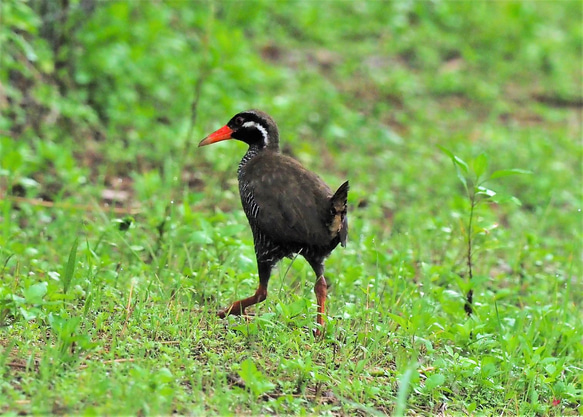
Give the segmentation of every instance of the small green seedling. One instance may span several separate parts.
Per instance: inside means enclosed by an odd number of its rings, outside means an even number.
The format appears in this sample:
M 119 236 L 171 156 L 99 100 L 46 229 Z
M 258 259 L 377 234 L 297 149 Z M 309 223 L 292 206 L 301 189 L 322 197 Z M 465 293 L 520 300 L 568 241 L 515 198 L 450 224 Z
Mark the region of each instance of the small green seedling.
M 499 203 L 509 200 L 518 205 L 521 204 L 519 199 L 513 196 L 505 198 L 499 198 L 497 192 L 486 186 L 489 181 L 506 176 L 522 174 L 530 174 L 530 171 L 519 169 L 510 169 L 498 170 L 488 175 L 489 160 L 486 154 L 482 153 L 472 160 L 470 165 L 461 158 L 445 148 L 439 147 L 452 161 L 456 170 L 457 176 L 464 188 L 470 205 L 468 216 L 468 222 L 466 238 L 466 248 L 465 255 L 466 259 L 469 289 L 466 295 L 464 310 L 469 317 L 473 312 L 473 283 L 474 269 L 473 265 L 474 245 L 474 237 L 478 232 L 474 229 L 475 211 L 478 205 L 485 202 L 494 202 Z

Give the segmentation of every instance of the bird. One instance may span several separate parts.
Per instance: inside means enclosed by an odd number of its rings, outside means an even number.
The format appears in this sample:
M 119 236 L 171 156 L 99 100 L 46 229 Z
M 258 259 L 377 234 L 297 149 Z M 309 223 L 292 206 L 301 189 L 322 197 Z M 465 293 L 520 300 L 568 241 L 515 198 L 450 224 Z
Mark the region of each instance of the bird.
M 241 202 L 252 232 L 260 285 L 252 296 L 234 302 L 227 308 L 218 312 L 220 319 L 230 315 L 246 315 L 246 308 L 264 301 L 267 297 L 269 280 L 273 268 L 282 258 L 300 255 L 311 265 L 316 277 L 314 288 L 318 309 L 314 334 L 319 337 L 325 329 L 324 317 L 328 286 L 324 273 L 324 261 L 338 245 L 346 246 L 348 232 L 347 205 L 349 182 L 344 182 L 335 192 L 315 173 L 305 168 L 295 159 L 281 152 L 279 144 L 279 130 L 273 118 L 263 111 L 253 109 L 240 112 L 232 117 L 226 125 L 207 136 L 199 143 L 199 147 L 230 139 L 240 140 L 249 146 L 238 166 L 238 179 Z

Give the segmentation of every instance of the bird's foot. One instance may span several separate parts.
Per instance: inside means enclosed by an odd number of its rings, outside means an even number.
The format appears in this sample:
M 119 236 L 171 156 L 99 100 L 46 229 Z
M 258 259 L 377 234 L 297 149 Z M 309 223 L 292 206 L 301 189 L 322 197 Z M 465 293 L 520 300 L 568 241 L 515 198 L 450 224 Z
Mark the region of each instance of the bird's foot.
M 220 318 L 224 318 L 228 316 L 229 315 L 234 315 L 243 317 L 247 319 L 251 319 L 255 317 L 256 313 L 249 313 L 245 312 L 239 313 L 235 313 L 226 309 L 218 312 L 217 315 Z
M 234 315 L 238 316 L 242 315 L 244 316 L 246 315 L 244 311 L 243 312 L 239 311 L 232 310 L 231 308 L 227 308 L 229 309 L 225 309 L 218 312 L 217 315 L 220 318 L 224 318 L 230 315 Z
M 246 316 L 245 308 L 243 308 L 240 304 L 234 303 L 234 304 L 227 308 L 218 312 L 217 314 L 219 318 L 224 318 L 229 315 Z

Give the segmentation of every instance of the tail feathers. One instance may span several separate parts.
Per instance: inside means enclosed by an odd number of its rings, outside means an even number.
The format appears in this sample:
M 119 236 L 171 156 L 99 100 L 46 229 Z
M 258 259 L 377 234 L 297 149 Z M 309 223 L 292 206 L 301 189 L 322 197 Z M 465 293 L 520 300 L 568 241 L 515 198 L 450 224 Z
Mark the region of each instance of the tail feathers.
M 340 239 L 340 243 L 344 248 L 346 245 L 346 241 L 348 233 L 347 210 L 347 200 L 349 188 L 349 182 L 345 181 L 338 189 L 330 199 L 330 212 L 331 216 L 329 229 L 333 237 L 337 235 Z
M 341 204 L 344 209 L 346 208 L 348 192 L 349 190 L 349 181 L 346 181 L 340 186 L 333 196 L 332 195 L 331 201 L 334 207 L 335 206 Z

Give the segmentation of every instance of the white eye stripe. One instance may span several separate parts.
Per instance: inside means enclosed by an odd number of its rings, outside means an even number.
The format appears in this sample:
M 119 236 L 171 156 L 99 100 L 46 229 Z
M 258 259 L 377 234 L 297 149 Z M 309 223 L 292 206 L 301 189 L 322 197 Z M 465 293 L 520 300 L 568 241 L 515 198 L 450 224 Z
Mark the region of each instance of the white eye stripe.
M 263 137 L 263 142 L 266 147 L 269 143 L 267 130 L 261 125 L 253 121 L 248 121 L 243 124 L 242 127 L 247 128 L 255 128 L 260 131 Z

